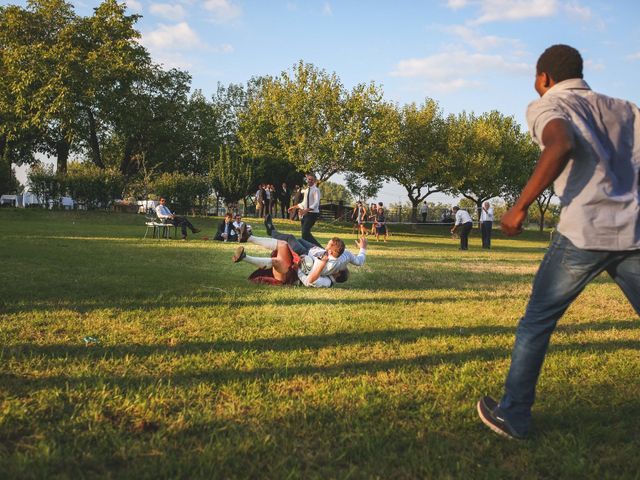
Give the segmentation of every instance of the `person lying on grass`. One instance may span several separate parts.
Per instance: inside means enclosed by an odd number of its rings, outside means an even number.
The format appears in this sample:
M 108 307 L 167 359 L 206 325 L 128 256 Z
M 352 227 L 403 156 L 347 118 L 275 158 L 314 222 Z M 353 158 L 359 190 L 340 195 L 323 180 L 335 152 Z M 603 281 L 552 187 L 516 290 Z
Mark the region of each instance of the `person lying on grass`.
M 343 241 L 337 237 L 332 238 L 327 244 L 325 248 L 329 256 L 321 275 L 326 276 L 334 274 L 341 270 L 347 268 L 348 264 L 359 266 L 364 265 L 366 258 L 367 239 L 364 235 L 355 242 L 359 250 L 357 256 L 347 249 Z M 316 245 L 303 239 L 297 239 L 294 235 L 281 233 L 277 231 L 272 222 L 271 215 L 266 215 L 264 222 L 267 233 L 271 237 L 278 240 L 283 240 L 287 242 L 292 250 L 300 256 L 305 255 Z M 253 243 L 250 235 L 247 241 Z
M 298 255 L 286 241 L 269 238 L 251 236 L 248 241 L 273 251 L 270 257 L 256 257 L 247 255 L 243 246 L 237 248 L 231 259 L 236 263 L 245 261 L 259 267 L 249 277 L 249 281 L 256 283 L 261 283 L 273 285 L 295 285 L 300 283 L 307 287 L 330 288 L 336 283 L 345 282 L 348 278 L 349 273 L 346 267 L 331 274 L 321 274 L 329 259 L 329 254 L 327 250 L 314 245 L 306 254 Z M 335 237 L 330 243 L 336 240 L 343 242 Z

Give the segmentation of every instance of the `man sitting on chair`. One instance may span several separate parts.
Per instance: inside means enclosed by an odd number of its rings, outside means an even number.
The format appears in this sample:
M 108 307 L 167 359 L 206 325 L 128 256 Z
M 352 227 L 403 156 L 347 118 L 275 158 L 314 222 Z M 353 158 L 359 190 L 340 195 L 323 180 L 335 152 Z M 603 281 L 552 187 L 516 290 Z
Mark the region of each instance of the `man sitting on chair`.
M 195 234 L 201 230 L 193 226 L 189 220 L 184 217 L 177 216 L 165 205 L 167 200 L 161 196 L 159 205 L 156 208 L 156 214 L 159 219 L 164 220 L 168 224 L 181 227 L 182 239 L 187 240 L 187 227 Z

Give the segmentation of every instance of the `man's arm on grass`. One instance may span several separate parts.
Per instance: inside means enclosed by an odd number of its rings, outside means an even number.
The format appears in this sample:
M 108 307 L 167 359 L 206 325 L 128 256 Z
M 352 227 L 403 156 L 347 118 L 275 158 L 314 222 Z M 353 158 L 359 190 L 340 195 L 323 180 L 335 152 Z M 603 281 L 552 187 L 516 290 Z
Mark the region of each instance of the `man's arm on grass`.
M 571 126 L 568 122 L 562 119 L 553 119 L 545 125 L 542 135 L 542 142 L 544 148 L 533 172 L 515 205 L 501 217 L 501 230 L 508 236 L 513 236 L 521 233 L 523 223 L 529 207 L 542 192 L 558 177 L 565 167 L 570 157 L 574 147 L 574 137 Z

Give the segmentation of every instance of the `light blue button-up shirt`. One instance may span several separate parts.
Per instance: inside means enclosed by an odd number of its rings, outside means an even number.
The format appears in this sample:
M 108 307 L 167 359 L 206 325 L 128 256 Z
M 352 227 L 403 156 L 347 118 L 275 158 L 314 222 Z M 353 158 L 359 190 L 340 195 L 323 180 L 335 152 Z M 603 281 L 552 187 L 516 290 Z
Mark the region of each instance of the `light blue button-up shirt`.
M 575 148 L 565 168 L 554 183 L 555 192 L 560 198 L 562 209 L 557 230 L 576 246 L 583 249 L 618 251 L 640 249 L 640 205 L 639 182 L 640 158 L 640 110 L 632 103 L 593 92 L 583 79 L 570 79 L 558 83 L 551 88 L 539 99 L 530 104 L 527 111 L 527 119 L 532 139 L 543 148 L 542 133 L 548 121 L 558 118 L 566 120 L 572 126 L 575 137 Z

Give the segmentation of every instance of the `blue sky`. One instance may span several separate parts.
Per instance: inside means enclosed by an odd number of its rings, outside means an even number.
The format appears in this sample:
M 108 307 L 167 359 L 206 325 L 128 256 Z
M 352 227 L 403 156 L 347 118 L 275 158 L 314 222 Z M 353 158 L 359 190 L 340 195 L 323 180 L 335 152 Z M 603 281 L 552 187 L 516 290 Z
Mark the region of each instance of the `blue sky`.
M 585 60 L 585 78 L 594 90 L 639 102 L 640 84 L 640 3 L 631 0 L 608 2 L 597 0 L 438 0 L 434 1 L 266 0 L 176 0 L 168 1 L 128 0 L 129 12 L 143 15 L 137 25 L 142 34 L 142 41 L 156 62 L 190 71 L 193 78 L 192 85 L 210 96 L 218 83 L 245 83 L 252 75 L 276 75 L 301 59 L 338 75 L 346 86 L 373 81 L 382 87 L 387 99 L 398 103 L 421 102 L 427 97 L 437 99 L 446 115 L 464 110 L 479 113 L 495 109 L 507 115 L 512 115 L 524 126 L 524 114 L 527 104 L 536 97 L 533 87 L 534 66 L 539 54 L 552 43 L 567 43 L 580 50 Z M 386 185 L 383 193 L 389 203 L 404 195 L 401 187 Z M 78 14 L 88 15 L 99 2 L 78 1 L 74 3 Z

